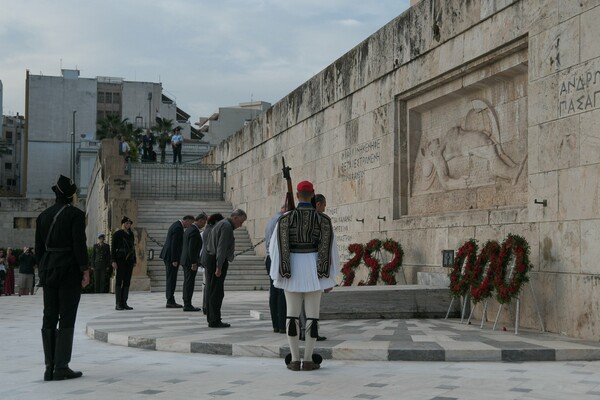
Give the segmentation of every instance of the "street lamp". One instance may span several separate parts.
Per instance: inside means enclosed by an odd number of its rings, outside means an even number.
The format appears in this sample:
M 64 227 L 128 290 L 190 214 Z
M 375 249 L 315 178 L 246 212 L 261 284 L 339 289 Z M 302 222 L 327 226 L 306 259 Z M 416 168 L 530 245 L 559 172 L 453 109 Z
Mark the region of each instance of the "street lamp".
M 75 181 L 75 176 L 74 178 L 75 170 L 75 118 L 76 110 L 73 110 L 72 117 L 72 127 L 73 129 L 71 135 L 71 146 L 72 144 L 71 153 L 71 169 L 70 176 L 73 181 Z
M 149 109 L 148 125 L 147 127 L 149 130 L 151 123 L 151 110 L 152 102 L 151 104 L 152 98 L 152 92 L 150 92 L 148 93 Z

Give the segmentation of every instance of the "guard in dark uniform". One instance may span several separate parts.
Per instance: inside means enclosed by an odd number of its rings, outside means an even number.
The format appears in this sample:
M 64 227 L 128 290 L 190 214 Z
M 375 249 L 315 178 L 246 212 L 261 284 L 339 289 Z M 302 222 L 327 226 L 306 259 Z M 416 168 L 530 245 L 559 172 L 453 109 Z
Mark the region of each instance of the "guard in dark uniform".
M 44 380 L 61 380 L 82 377 L 82 372 L 71 370 L 68 365 L 71 359 L 75 321 L 82 288 L 89 284 L 89 269 L 85 229 L 85 213 L 72 205 L 77 188 L 71 179 L 61 175 L 56 185 L 51 188 L 56 195 L 56 204 L 43 211 L 38 217 L 36 223 L 36 231 L 35 254 L 37 259 L 44 303 L 42 333 L 46 369 L 44 375 Z
M 132 273 L 136 263 L 136 259 L 134 233 L 131 228 L 133 221 L 125 215 L 121 221 L 121 228 L 113 234 L 111 254 L 112 266 L 115 271 L 115 288 L 116 310 L 134 310 L 127 304 Z

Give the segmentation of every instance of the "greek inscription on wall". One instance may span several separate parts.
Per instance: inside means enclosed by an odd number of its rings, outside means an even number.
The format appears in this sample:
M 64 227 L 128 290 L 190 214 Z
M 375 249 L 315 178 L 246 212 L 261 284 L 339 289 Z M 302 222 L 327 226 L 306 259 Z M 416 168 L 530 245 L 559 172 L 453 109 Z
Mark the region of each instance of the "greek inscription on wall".
M 589 63 L 580 68 L 568 72 L 568 73 L 561 75 L 558 88 L 559 92 L 559 116 L 565 116 L 579 113 L 600 107 L 600 68 L 593 63 Z
M 331 207 L 326 210 L 326 213 L 331 219 L 336 238 L 339 253 L 341 258 L 345 259 L 347 253 L 347 249 L 350 244 L 353 243 L 353 238 L 350 227 L 353 220 L 353 214 L 347 214 L 338 208 L 336 207 Z
M 340 165 L 339 163 L 340 178 L 344 181 L 353 180 L 357 180 L 363 177 L 366 170 L 372 169 L 380 166 L 381 139 L 375 139 L 368 142 L 363 143 L 344 150 L 340 153 Z

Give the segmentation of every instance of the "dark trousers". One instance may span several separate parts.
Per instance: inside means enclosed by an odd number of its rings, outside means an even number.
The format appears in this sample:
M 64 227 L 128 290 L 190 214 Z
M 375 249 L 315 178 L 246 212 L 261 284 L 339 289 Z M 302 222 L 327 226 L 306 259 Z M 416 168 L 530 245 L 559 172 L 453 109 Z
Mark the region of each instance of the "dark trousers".
M 192 299 L 195 287 L 195 281 L 197 273 L 197 270 L 195 271 L 192 270 L 191 266 L 185 266 L 184 264 L 183 269 L 184 274 L 183 291 L 183 300 L 185 306 L 192 306 Z
M 128 298 L 129 288 L 131 280 L 133 268 L 133 263 L 123 260 L 117 260 L 117 266 L 115 278 L 115 297 L 117 305 L 126 305 Z
M 276 288 L 273 283 L 275 282 L 269 277 L 270 281 L 269 300 L 269 306 L 271 315 L 272 325 L 274 329 L 285 330 L 286 326 L 286 303 L 284 291 L 283 289 Z M 266 261 L 266 268 L 267 274 L 270 274 L 271 261 L 270 256 L 267 256 Z
M 215 276 L 216 266 L 216 257 L 209 254 L 207 254 L 207 265 L 205 266 L 207 273 L 208 302 L 207 309 L 207 320 L 210 325 L 221 322 L 221 308 L 224 296 L 224 282 L 227 274 L 228 266 L 228 261 L 226 261 L 222 267 L 221 276 L 219 277 Z
M 72 267 L 72 270 L 64 274 L 56 286 L 51 286 L 45 285 L 43 289 L 43 298 L 44 304 L 42 329 L 56 329 L 58 324 L 58 330 L 65 329 L 74 328 L 78 306 L 81 295 L 81 287 L 82 273 L 78 270 L 73 270 L 78 267 Z
M 178 161 L 181 165 L 182 159 L 182 145 L 177 145 L 179 146 L 173 146 L 173 163 L 175 163 Z
M 106 266 L 95 266 L 94 269 L 94 287 L 95 293 L 105 293 L 106 284 L 107 268 Z
M 165 291 L 167 303 L 171 304 L 176 303 L 174 296 L 177 280 L 177 276 L 179 267 L 173 267 L 172 262 L 165 260 L 166 276 L 166 293 Z
M 81 295 L 81 286 L 82 274 L 76 266 L 72 266 L 70 270 L 63 274 L 56 285 L 45 285 L 43 289 L 43 295 L 44 305 L 42 331 L 42 337 L 46 368 L 52 369 L 53 368 L 61 369 L 66 368 L 71 360 L 72 349 L 73 345 L 74 327 L 79 303 Z

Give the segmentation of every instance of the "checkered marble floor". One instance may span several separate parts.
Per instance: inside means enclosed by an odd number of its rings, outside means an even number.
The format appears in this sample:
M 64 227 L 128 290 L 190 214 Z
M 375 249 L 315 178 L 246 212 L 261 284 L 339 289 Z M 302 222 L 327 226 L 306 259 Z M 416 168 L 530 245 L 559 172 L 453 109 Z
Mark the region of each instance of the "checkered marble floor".
M 283 343 L 284 335 L 271 333 L 267 321 L 250 316 L 250 310 L 264 310 L 265 293 L 227 293 L 223 309 L 225 320 L 233 324 L 232 328 L 209 331 L 200 315 L 165 309 L 162 293 L 133 293 L 130 298 L 134 311 L 115 312 L 111 295 L 84 295 L 80 306 L 71 368 L 84 371 L 84 377 L 70 381 L 43 382 L 43 358 L 40 336 L 42 301 L 41 295 L 23 297 L 0 297 L 0 335 L 2 342 L 0 353 L 0 399 L 178 399 L 190 397 L 201 399 L 398 399 L 464 400 L 498 399 L 600 399 L 600 361 L 554 361 L 550 362 L 508 361 L 395 361 L 367 361 L 336 358 L 325 360 L 321 370 L 292 372 L 286 369 L 281 358 L 232 356 L 173 351 L 151 351 L 138 347 L 112 345 L 86 336 L 86 326 L 100 327 L 109 322 L 122 325 L 128 317 L 131 321 L 146 320 L 137 332 L 149 332 L 160 326 L 164 332 L 187 328 L 189 335 L 213 335 L 214 343 L 228 342 L 218 337 L 250 341 L 251 336 L 261 341 L 268 337 L 272 342 Z M 451 321 L 424 320 L 420 321 L 403 321 L 407 326 L 400 328 L 400 321 L 379 321 L 374 325 L 368 321 L 323 321 L 321 335 L 326 335 L 329 348 L 339 346 L 339 342 L 374 342 L 388 342 L 389 331 L 408 336 L 413 344 L 431 343 L 416 338 L 435 337 L 439 346 L 450 339 L 462 343 L 489 343 L 484 341 L 458 340 L 457 336 L 471 335 L 471 327 Z M 545 342 L 534 333 L 520 334 L 517 339 L 511 332 L 499 332 L 498 338 L 484 327 L 485 340 L 507 344 L 516 341 L 556 349 L 574 344 L 595 347 L 591 344 L 552 335 L 554 340 Z M 152 322 L 152 311 L 155 319 L 169 321 L 165 324 Z
M 513 330 L 492 329 L 491 324 L 480 330 L 479 325 L 467 325 L 455 320 L 429 319 L 421 320 L 381 320 L 325 320 L 320 322 L 320 334 L 329 339 L 318 343 L 315 351 L 326 359 L 343 360 L 394 361 L 556 361 L 600 360 L 600 343 L 578 340 L 553 334 L 521 329 L 517 336 Z M 90 337 L 112 344 L 153 350 L 240 356 L 283 357 L 289 353 L 286 335 L 273 333 L 267 308 L 267 294 L 263 292 L 235 292 L 226 294 L 224 305 L 222 309 L 224 321 L 231 323 L 232 327 L 225 329 L 208 329 L 205 317 L 200 313 L 184 312 L 180 309 L 166 309 L 160 294 L 147 294 L 148 300 L 139 305 L 129 302 L 136 308 L 132 312 L 106 310 L 105 314 L 91 319 L 87 325 L 87 333 Z

